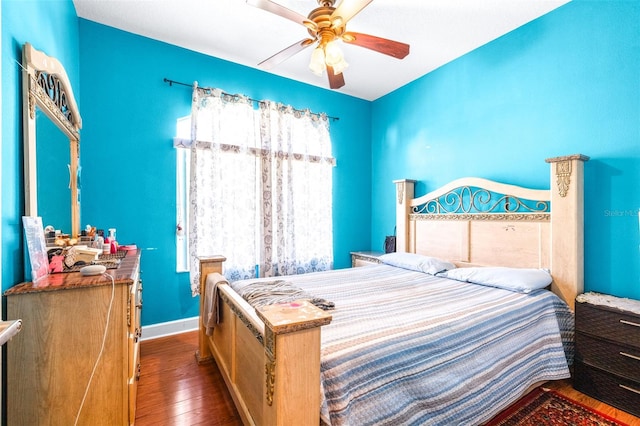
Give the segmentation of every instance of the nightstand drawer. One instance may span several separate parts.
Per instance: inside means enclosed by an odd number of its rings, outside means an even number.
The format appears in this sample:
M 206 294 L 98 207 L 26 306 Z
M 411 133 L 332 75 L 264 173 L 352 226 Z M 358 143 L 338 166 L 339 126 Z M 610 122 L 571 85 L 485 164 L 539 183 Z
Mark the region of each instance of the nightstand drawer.
M 595 338 L 581 332 L 575 332 L 575 359 L 589 365 L 597 367 L 623 377 L 636 381 L 640 383 L 640 349 L 627 346 L 620 345 Z
M 356 267 L 367 266 L 377 264 L 380 262 L 375 262 L 368 260 L 356 258 L 352 260 L 352 267 Z
M 380 252 L 366 251 L 359 251 L 357 252 L 351 252 L 352 263 L 352 267 L 357 267 L 379 264 L 382 262 L 378 258 L 385 253 Z
M 604 372 L 596 368 L 588 366 L 577 360 L 574 364 L 575 373 L 574 382 L 574 388 L 579 391 L 620 409 L 640 417 L 640 384 Z
M 640 348 L 640 315 L 631 315 L 616 309 L 584 303 L 576 303 L 575 307 L 576 325 L 576 331 L 580 331 L 590 335 L 604 338 L 613 341 L 638 348 Z

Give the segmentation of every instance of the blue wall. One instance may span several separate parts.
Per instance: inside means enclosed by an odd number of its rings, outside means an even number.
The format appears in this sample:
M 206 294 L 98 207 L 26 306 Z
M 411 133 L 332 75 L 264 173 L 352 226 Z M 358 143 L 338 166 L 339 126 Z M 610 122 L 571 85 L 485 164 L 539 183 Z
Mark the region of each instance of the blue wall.
M 35 48 L 59 59 L 64 65 L 74 90 L 74 95 L 78 98 L 80 94 L 79 65 L 79 39 L 78 20 L 72 0 L 41 1 L 21 0 L 2 0 L 2 150 L 1 154 L 2 170 L 2 284 L 3 290 L 25 280 L 22 225 L 22 216 L 24 212 L 24 193 L 23 160 L 21 69 L 18 63 L 22 63 L 22 47 L 25 42 L 31 43 Z
M 372 113 L 372 138 L 373 160 L 372 201 L 374 206 L 391 206 L 394 194 L 392 180 L 402 178 L 418 179 L 417 194 L 423 194 L 453 179 L 465 176 L 476 176 L 538 188 L 549 188 L 549 167 L 544 158 L 579 153 L 592 157 L 585 165 L 585 289 L 640 299 L 640 242 L 638 216 L 640 203 L 640 1 L 573 1 L 374 102 Z M 394 221 L 394 209 L 389 207 L 381 210 L 374 209 L 372 219 L 372 241 L 382 241 Z
M 175 152 L 172 143 L 177 118 L 191 113 L 191 87 L 166 85 L 163 78 L 189 83 L 197 80 L 200 86 L 217 87 L 229 93 L 241 93 L 256 99 L 270 99 L 340 118 L 330 123 L 334 157 L 338 160 L 334 173 L 334 266 L 340 268 L 350 266 L 350 250 L 370 247 L 370 193 L 371 159 L 369 118 L 370 102 L 303 84 L 81 19 L 80 24 L 81 79 L 83 88 L 82 177 L 82 225 L 89 224 L 105 229 L 115 227 L 119 243 L 135 243 L 144 250 L 142 263 L 145 305 L 142 316 L 143 325 L 196 316 L 198 299 L 191 298 L 188 273 L 176 274 L 175 237 L 176 214 Z
M 640 299 L 639 235 L 637 210 L 640 206 L 640 42 L 640 5 L 637 1 L 585 2 L 576 0 L 539 19 L 496 40 L 372 103 L 302 84 L 76 18 L 72 0 L 2 1 L 2 281 L 4 290 L 24 279 L 22 231 L 23 198 L 20 75 L 17 61 L 24 41 L 60 59 L 67 69 L 80 104 L 84 127 L 82 131 L 82 224 L 117 228 L 120 243 L 135 243 L 143 249 L 143 271 L 145 286 L 144 325 L 196 316 L 197 300 L 190 297 L 187 274 L 175 274 L 175 152 L 171 145 L 176 118 L 190 113 L 190 88 L 165 85 L 163 78 L 215 87 L 261 99 L 274 100 L 340 117 L 330 125 L 338 165 L 334 172 L 334 224 L 336 267 L 349 266 L 349 250 L 379 248 L 394 224 L 392 180 L 405 177 L 418 179 L 417 193 L 423 193 L 457 177 L 472 175 L 539 188 L 549 187 L 549 169 L 544 158 L 581 152 L 593 158 L 585 166 L 585 274 L 586 288 Z

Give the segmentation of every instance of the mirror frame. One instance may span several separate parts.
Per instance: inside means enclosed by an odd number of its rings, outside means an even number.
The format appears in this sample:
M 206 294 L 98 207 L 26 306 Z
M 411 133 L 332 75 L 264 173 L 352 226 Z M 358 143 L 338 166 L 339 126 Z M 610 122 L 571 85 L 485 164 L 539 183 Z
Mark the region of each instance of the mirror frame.
M 36 106 L 40 108 L 46 115 L 69 139 L 70 148 L 69 181 L 69 187 L 71 194 L 71 228 L 70 233 L 73 238 L 77 238 L 80 230 L 80 206 L 78 188 L 80 130 L 83 125 L 69 79 L 63 65 L 55 58 L 51 57 L 36 49 L 29 43 L 25 43 L 23 48 L 22 71 L 24 153 L 25 199 L 25 216 L 38 216 L 37 178 L 36 121 Z

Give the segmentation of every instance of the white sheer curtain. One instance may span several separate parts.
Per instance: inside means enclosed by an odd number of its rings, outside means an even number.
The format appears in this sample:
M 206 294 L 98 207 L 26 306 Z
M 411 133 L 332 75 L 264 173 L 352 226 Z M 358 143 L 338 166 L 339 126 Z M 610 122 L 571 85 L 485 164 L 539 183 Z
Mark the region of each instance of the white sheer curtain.
M 250 277 L 254 272 L 257 258 L 256 241 L 256 230 L 258 222 L 255 210 L 257 170 L 257 159 L 250 149 L 255 147 L 256 115 L 250 100 L 237 96 L 227 96 L 218 90 L 208 90 L 196 88 L 193 95 L 192 112 L 192 122 L 191 173 L 189 195 L 189 246 L 192 294 L 197 294 L 199 278 L 198 256 L 222 254 L 227 257 L 226 270 L 230 278 Z
M 192 295 L 198 294 L 198 257 L 215 254 L 226 255 L 225 276 L 231 280 L 255 277 L 257 264 L 263 277 L 331 269 L 333 261 L 332 214 L 332 168 L 335 162 L 332 156 L 327 116 L 303 112 L 268 101 L 260 102 L 260 110 L 256 111 L 251 100 L 245 97 L 227 95 L 217 89 L 205 89 L 194 87 L 192 108 L 191 169 L 189 196 L 189 247 Z
M 332 167 L 336 162 L 331 156 L 331 145 L 327 116 L 312 114 L 308 111 L 300 111 L 272 102 L 261 102 L 260 136 L 262 151 L 262 204 L 264 208 L 263 216 L 261 272 L 263 276 L 287 275 L 331 269 L 333 262 L 332 211 Z

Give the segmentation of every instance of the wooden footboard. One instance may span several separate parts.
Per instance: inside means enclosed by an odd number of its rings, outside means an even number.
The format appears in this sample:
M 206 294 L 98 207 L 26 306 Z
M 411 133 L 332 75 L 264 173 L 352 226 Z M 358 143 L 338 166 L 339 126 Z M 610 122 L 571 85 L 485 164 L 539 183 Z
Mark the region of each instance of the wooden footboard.
M 320 327 L 331 322 L 331 315 L 306 302 L 270 306 L 256 311 L 226 284 L 218 284 L 220 322 L 215 326 L 211 336 L 207 335 L 203 320 L 204 304 L 208 274 L 222 273 L 222 264 L 226 259 L 220 255 L 200 259 L 200 290 L 199 349 L 195 354 L 199 363 L 215 359 L 244 423 L 248 425 L 320 425 Z

